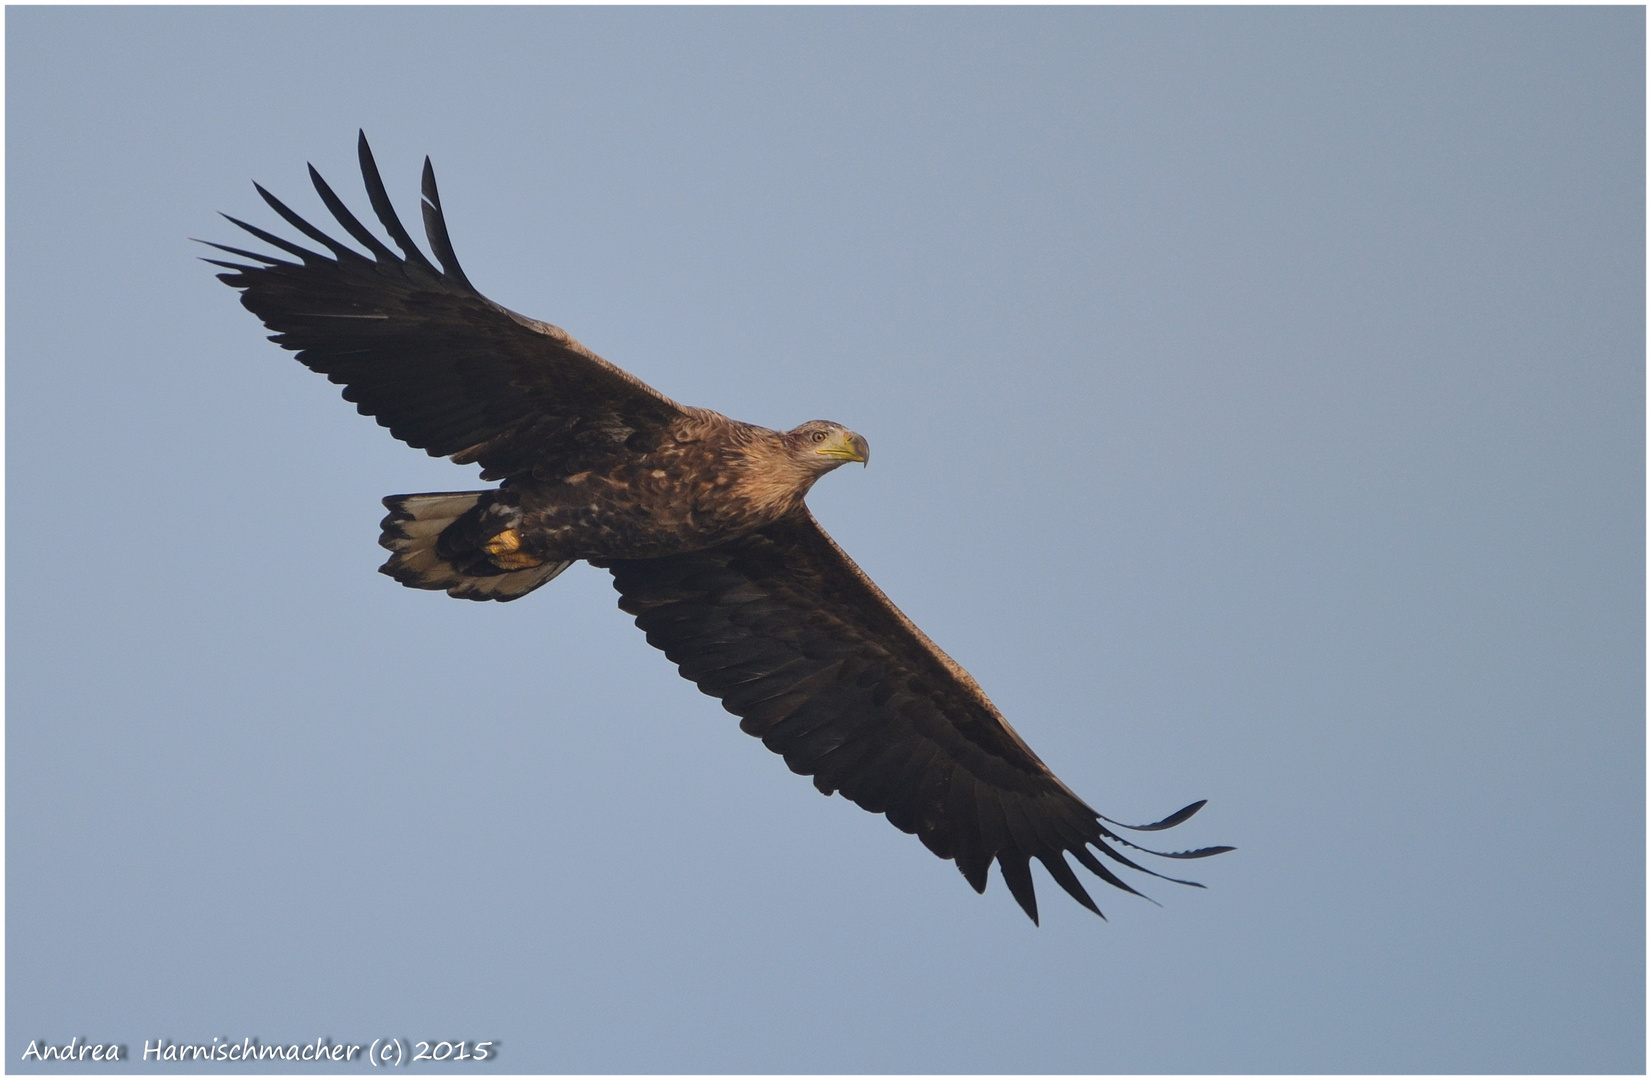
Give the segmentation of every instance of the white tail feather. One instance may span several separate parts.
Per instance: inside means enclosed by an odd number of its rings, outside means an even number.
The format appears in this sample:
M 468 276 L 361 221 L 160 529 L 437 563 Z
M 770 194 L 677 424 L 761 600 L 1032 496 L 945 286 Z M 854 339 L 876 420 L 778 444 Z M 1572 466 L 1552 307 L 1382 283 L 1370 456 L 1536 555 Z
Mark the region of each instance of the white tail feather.
M 509 601 L 520 597 L 549 581 L 566 569 L 573 561 L 549 562 L 521 569 L 484 574 L 462 573 L 438 553 L 437 544 L 442 532 L 484 500 L 495 496 L 493 490 L 451 493 L 429 493 L 386 497 L 382 502 L 391 511 L 382 524 L 381 545 L 393 553 L 379 570 L 410 587 L 446 591 L 452 596 L 465 599 Z

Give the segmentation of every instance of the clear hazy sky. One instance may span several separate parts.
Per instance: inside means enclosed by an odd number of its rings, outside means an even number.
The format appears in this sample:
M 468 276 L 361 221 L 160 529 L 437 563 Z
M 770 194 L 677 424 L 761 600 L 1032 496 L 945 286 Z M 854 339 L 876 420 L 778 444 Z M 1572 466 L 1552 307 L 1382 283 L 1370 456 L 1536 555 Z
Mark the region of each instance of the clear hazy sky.
M 1644 11 L 1625 9 L 8 9 L 7 14 L 7 1059 L 14 1072 L 29 1040 L 152 1041 L 495 1040 L 498 1071 L 1642 1071 L 1644 1067 Z M 415 220 L 421 157 L 434 157 L 457 251 L 478 287 L 507 306 L 552 321 L 676 399 L 778 427 L 824 416 L 868 436 L 873 465 L 832 475 L 810 500 L 819 518 L 899 605 L 972 672 L 1051 767 L 1106 815 L 1140 821 L 1210 798 L 1177 841 L 1240 849 L 1196 868 L 1208 891 L 1152 883 L 1160 907 L 1096 886 L 1107 923 L 1077 908 L 1038 870 L 1045 925 L 1033 928 L 996 877 L 984 898 L 907 835 L 795 776 L 644 643 L 601 573 L 581 566 L 519 604 L 476 605 L 402 588 L 376 573 L 382 495 L 476 487 L 475 473 L 402 447 L 274 345 L 185 237 L 244 242 L 215 210 L 275 226 L 251 179 L 317 215 L 306 160 L 365 214 L 353 154 L 364 126 L 404 217 Z

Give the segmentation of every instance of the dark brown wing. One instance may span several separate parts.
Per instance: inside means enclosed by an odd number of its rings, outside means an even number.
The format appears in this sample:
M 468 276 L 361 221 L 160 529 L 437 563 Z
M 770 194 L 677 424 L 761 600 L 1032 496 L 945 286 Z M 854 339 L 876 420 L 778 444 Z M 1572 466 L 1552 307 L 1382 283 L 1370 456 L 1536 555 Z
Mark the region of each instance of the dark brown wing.
M 312 167 L 310 171 L 316 190 L 341 227 L 370 253 L 366 257 L 308 223 L 261 187 L 256 190 L 288 223 L 331 254 L 313 252 L 232 217 L 228 220 L 297 259 L 290 261 L 214 244 L 257 265 L 207 260 L 230 270 L 218 277 L 242 292 L 242 302 L 273 331 L 272 341 L 297 352 L 299 361 L 344 387 L 343 396 L 408 444 L 461 463 L 480 462 L 484 479 L 577 471 L 582 459 L 610 451 L 636 433 L 656 430 L 684 413 L 681 407 L 590 351 L 557 327 L 516 314 L 485 298 L 472 287 L 453 254 L 429 160 L 424 164 L 422 208 L 426 233 L 440 269 L 422 254 L 394 213 L 363 133 L 357 149 L 373 211 L 402 254 L 395 253 L 354 217 Z
M 922 840 L 937 856 L 953 860 L 976 891 L 983 891 L 994 858 L 1011 892 L 1035 923 L 1037 912 L 1029 859 L 1039 859 L 1059 884 L 1085 907 L 1101 914 L 1065 860 L 1065 852 L 1110 884 L 1133 893 L 1089 848 L 1122 865 L 1143 871 L 1119 849 L 1134 848 L 1052 774 L 1000 715 L 970 676 L 911 623 L 804 511 L 754 534 L 708 550 L 652 560 L 607 562 L 625 610 L 686 677 L 742 719 L 741 729 L 758 737 L 827 795 L 836 791 Z M 1170 828 L 1198 811 L 1200 801 L 1149 827 Z M 1218 847 L 1166 855 L 1191 859 L 1231 849 Z

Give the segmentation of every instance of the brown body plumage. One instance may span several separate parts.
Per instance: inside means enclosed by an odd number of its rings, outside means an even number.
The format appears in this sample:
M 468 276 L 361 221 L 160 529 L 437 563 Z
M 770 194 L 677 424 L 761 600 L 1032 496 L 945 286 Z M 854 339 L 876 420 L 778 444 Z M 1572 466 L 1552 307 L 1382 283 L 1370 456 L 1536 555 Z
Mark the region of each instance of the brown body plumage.
M 429 161 L 425 162 L 423 218 L 439 267 L 420 251 L 394 213 L 363 135 L 358 151 L 370 201 L 399 255 L 361 224 L 312 168 L 312 181 L 328 209 L 368 256 L 329 237 L 259 187 L 260 196 L 291 225 L 331 254 L 321 254 L 231 218 L 236 224 L 295 258 L 296 262 L 214 244 L 253 263 L 216 262 L 277 342 L 344 389 L 344 397 L 407 443 L 461 463 L 478 463 L 495 490 L 391 496 L 380 542 L 393 553 L 382 570 L 405 584 L 477 600 L 513 600 L 540 586 L 579 559 L 610 570 L 625 610 L 680 670 L 825 793 L 840 793 L 918 837 L 981 890 L 994 860 L 1016 900 L 1037 920 L 1030 862 L 1035 857 L 1077 901 L 1099 912 L 1063 857 L 1068 854 L 1108 883 L 1134 893 L 1098 856 L 1149 874 L 1123 852 L 1135 848 L 1059 781 L 1011 728 L 967 673 L 914 626 L 821 530 L 803 502 L 811 486 L 831 468 L 870 456 L 865 439 L 837 424 L 819 420 L 779 432 L 677 404 L 591 352 L 559 328 L 508 311 L 477 293 L 454 258 Z M 1169 829 L 1198 811 L 1201 801 L 1147 827 Z M 1195 859 L 1229 849 L 1214 847 L 1160 856 Z
M 523 532 L 548 558 L 653 558 L 709 547 L 770 525 L 799 508 L 815 480 L 852 457 L 822 455 L 810 438 L 817 433 L 834 446 L 860 438 L 834 424 L 818 420 L 786 433 L 734 421 L 708 410 L 696 410 L 642 440 L 633 436 L 621 452 L 561 477 L 534 476 L 534 482 L 522 487 Z

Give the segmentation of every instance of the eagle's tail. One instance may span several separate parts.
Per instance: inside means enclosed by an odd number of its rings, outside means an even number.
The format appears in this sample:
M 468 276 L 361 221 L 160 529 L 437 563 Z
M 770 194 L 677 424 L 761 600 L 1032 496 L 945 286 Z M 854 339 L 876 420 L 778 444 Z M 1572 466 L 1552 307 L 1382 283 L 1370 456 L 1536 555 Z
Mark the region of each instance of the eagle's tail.
M 390 512 L 383 520 L 380 544 L 393 553 L 380 570 L 408 587 L 447 591 L 451 596 L 475 600 L 511 601 L 550 581 L 569 566 L 573 560 L 547 559 L 523 549 L 516 527 L 521 512 L 511 491 L 482 491 L 396 495 L 382 500 Z

